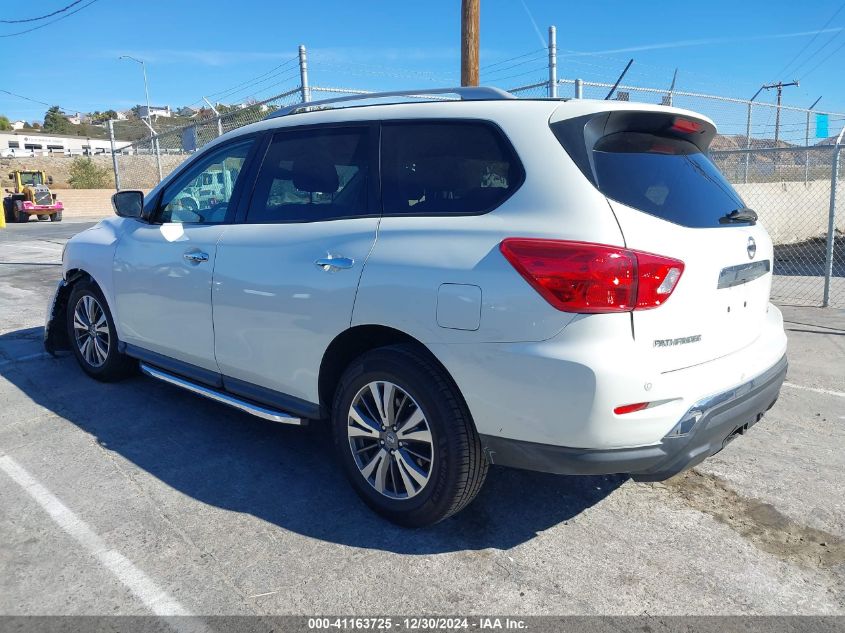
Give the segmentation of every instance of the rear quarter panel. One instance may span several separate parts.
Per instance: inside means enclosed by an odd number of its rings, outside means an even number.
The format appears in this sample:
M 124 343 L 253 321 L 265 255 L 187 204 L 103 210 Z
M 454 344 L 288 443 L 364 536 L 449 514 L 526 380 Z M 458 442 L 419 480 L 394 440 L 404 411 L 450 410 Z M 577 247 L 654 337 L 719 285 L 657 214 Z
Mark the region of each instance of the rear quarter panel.
M 542 341 L 559 333 L 575 316 L 555 309 L 539 296 L 500 254 L 499 243 L 507 237 L 537 237 L 623 244 L 622 234 L 604 196 L 594 189 L 572 162 L 549 128 L 550 105 L 543 102 L 528 102 L 509 107 L 480 105 L 475 117 L 449 117 L 491 120 L 507 135 L 523 165 L 526 177 L 520 188 L 498 208 L 486 214 L 470 216 L 385 216 L 380 223 L 377 239 L 363 272 L 353 314 L 352 325 L 379 324 L 393 327 L 427 343 Z M 437 322 L 438 288 L 443 284 L 470 284 L 481 288 L 481 313 L 478 329 L 442 328 Z

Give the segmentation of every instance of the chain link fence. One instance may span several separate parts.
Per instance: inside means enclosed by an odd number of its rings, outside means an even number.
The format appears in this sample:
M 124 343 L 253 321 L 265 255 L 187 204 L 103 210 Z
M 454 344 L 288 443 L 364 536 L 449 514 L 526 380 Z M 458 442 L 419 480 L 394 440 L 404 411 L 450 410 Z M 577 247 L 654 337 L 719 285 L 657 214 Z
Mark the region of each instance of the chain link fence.
M 842 201 L 845 194 L 840 166 L 838 177 L 833 177 L 834 146 L 827 145 L 809 148 L 778 148 L 743 150 L 711 150 L 711 158 L 732 183 L 748 206 L 755 209 L 774 243 L 774 250 L 772 299 L 780 303 L 815 306 L 824 304 L 826 295 L 828 305 L 845 306 L 845 214 Z M 831 183 L 836 183 L 836 212 L 832 240 L 828 241 L 828 229 L 831 219 Z
M 819 145 L 810 145 L 815 138 L 815 114 L 825 114 L 830 134 L 836 134 L 845 124 L 845 114 L 819 112 L 770 104 L 696 93 L 626 85 L 618 85 L 611 99 L 675 106 L 699 112 L 715 121 L 720 132 L 711 149 L 711 156 L 750 207 L 756 210 L 775 243 L 773 300 L 786 304 L 845 306 L 845 186 L 840 174 L 832 172 L 835 153 L 831 138 L 823 139 Z M 233 108 L 217 116 L 205 117 L 187 126 L 163 131 L 118 150 L 114 155 L 116 188 L 150 190 L 191 154 L 224 133 L 261 120 L 280 107 L 302 102 L 305 94 L 316 100 L 354 95 L 366 95 L 372 91 L 334 87 L 294 87 L 269 99 Z M 557 83 L 557 93 L 560 98 L 605 99 L 614 84 L 561 78 Z M 551 92 L 548 80 L 510 89 L 519 98 L 547 98 Z M 411 99 L 444 99 L 440 96 L 418 95 Z M 832 182 L 835 190 L 835 206 L 831 194 Z M 114 133 L 120 138 L 119 121 Z
M 115 181 L 118 189 L 139 189 L 146 192 L 151 189 L 189 156 L 211 141 L 230 131 L 262 120 L 269 114 L 281 107 L 301 102 L 301 89 L 297 87 L 266 100 L 231 109 L 221 114 L 200 119 L 189 125 L 157 133 L 122 148 L 116 153 L 114 159 Z M 116 124 L 115 135 L 119 137 L 121 129 Z

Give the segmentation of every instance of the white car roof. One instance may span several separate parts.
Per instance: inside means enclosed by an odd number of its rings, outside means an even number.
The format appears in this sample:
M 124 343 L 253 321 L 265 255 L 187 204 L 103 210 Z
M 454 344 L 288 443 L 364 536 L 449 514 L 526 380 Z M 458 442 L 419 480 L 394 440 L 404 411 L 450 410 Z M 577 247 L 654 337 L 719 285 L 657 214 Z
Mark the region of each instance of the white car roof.
M 356 105 L 301 112 L 268 118 L 233 130 L 206 144 L 198 153 L 202 153 L 222 143 L 246 134 L 287 127 L 365 121 L 439 119 L 454 119 L 461 118 L 487 120 L 504 124 L 511 118 L 520 119 L 531 117 L 550 123 L 593 113 L 612 111 L 644 111 L 670 113 L 707 122 L 715 126 L 709 118 L 689 110 L 667 106 L 621 101 L 581 99 L 564 100 L 556 99 L 469 99 L 465 100 L 438 100 L 381 104 Z M 155 194 L 173 178 L 177 168 L 151 191 L 149 195 Z M 362 95 L 362 99 L 373 99 L 373 95 Z M 315 100 L 312 105 L 319 106 L 320 102 Z

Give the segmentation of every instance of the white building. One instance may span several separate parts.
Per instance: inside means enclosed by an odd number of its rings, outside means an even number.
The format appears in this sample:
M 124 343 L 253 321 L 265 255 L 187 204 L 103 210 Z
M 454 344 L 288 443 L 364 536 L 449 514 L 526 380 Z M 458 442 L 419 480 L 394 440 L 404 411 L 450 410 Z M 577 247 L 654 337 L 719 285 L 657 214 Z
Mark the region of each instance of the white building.
M 139 118 L 163 117 L 168 118 L 172 117 L 172 112 L 169 106 L 160 107 L 160 106 L 149 106 L 149 113 L 147 106 L 139 106 Z
M 70 123 L 75 125 L 79 125 L 87 120 L 87 116 L 77 112 L 75 114 L 69 115 L 65 115 L 65 117 Z
M 46 134 L 37 134 L 27 131 L 26 133 L 0 132 L 0 157 L 22 157 L 60 155 L 82 155 L 106 153 L 110 153 L 111 149 L 110 141 L 106 139 L 93 139 L 77 136 L 57 136 Z M 115 141 L 116 150 L 131 144 L 125 141 Z
M 17 121 L 15 121 L 11 123 L 12 130 L 18 130 L 22 129 L 26 126 L 26 122 L 21 120 Z

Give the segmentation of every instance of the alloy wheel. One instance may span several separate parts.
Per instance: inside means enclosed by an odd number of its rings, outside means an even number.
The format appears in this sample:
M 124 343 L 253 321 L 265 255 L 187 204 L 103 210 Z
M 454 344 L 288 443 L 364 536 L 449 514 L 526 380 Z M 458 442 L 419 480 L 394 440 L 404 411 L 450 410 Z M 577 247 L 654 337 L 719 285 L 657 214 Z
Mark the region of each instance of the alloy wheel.
M 104 309 L 96 298 L 86 294 L 81 297 L 74 308 L 73 323 L 75 342 L 80 353 L 87 363 L 94 367 L 101 367 L 106 361 L 109 351 L 111 339 L 108 323 Z
M 431 429 L 420 406 L 405 390 L 393 383 L 385 381 L 374 381 L 364 386 L 354 397 L 348 413 L 347 434 L 352 455 L 360 473 L 377 492 L 391 499 L 408 499 L 419 494 L 430 480 L 433 470 L 435 456 Z

